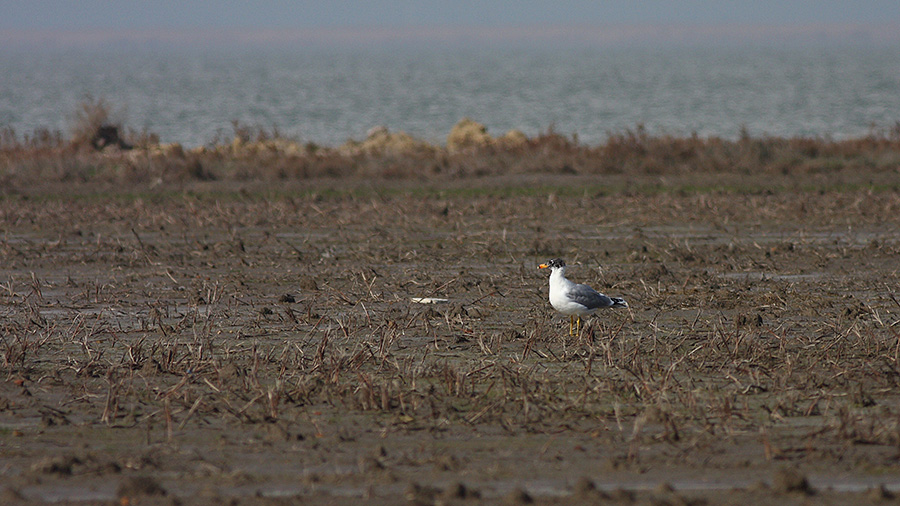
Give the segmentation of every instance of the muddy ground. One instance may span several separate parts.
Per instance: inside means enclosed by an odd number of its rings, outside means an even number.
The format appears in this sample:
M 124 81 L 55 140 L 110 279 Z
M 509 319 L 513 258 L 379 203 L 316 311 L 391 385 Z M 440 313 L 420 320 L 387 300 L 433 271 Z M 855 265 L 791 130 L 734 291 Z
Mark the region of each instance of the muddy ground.
M 678 177 L 546 177 L 473 179 L 443 184 L 327 181 L 272 184 L 198 182 L 175 188 L 53 187 L 23 190 L 0 201 L 0 503 L 55 502 L 147 504 L 417 503 L 606 503 L 700 504 L 885 502 L 900 492 L 900 197 L 895 172 L 880 180 L 803 176 Z M 570 278 L 627 299 L 631 308 L 600 313 L 575 338 L 547 302 L 547 274 L 536 265 L 558 255 L 568 261 Z M 415 304 L 414 297 L 446 298 L 447 304 Z

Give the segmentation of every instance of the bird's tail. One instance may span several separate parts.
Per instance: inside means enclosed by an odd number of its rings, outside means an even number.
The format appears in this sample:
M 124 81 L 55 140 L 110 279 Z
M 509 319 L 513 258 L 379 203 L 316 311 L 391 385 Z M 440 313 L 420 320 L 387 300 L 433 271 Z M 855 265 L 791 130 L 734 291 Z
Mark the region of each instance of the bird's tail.
M 615 308 L 616 307 L 623 307 L 627 308 L 628 306 L 627 302 L 622 298 L 611 297 L 612 305 L 611 307 Z

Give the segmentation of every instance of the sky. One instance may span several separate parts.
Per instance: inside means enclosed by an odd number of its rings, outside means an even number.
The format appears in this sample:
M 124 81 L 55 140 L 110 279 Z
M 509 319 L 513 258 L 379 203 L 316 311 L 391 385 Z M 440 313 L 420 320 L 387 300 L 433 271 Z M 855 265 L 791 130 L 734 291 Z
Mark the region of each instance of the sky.
M 224 0 L 0 0 L 0 43 L 27 44 L 46 43 L 100 43 L 111 40 L 170 40 L 217 43 L 229 39 L 262 42 L 292 41 L 360 42 L 396 39 L 414 40 L 458 40 L 468 38 L 523 40 L 549 38 L 603 41 L 664 38 L 790 37 L 880 39 L 900 40 L 900 0 L 604 0 L 442 0 L 262 0 L 250 1 Z

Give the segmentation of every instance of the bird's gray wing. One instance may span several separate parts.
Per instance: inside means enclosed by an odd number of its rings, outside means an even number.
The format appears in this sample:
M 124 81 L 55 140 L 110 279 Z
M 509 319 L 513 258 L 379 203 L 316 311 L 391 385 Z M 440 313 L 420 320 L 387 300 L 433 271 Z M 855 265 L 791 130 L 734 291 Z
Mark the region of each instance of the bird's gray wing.
M 568 297 L 573 301 L 586 307 L 591 310 L 596 309 L 609 307 L 614 305 L 614 301 L 609 297 L 598 292 L 589 286 L 582 284 L 577 284 L 568 292 Z

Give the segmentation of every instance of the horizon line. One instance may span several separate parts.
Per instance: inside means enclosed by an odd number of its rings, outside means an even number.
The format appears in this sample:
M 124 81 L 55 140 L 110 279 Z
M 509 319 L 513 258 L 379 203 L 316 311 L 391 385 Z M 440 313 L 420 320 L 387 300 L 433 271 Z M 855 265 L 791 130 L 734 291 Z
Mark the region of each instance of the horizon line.
M 356 27 L 259 28 L 164 28 L 118 29 L 96 28 L 53 30 L 0 29 L 0 43 L 7 47 L 99 47 L 114 44 L 197 45 L 201 46 L 292 44 L 331 45 L 430 43 L 444 44 L 509 43 L 515 44 L 556 43 L 582 45 L 619 45 L 633 43 L 670 43 L 679 44 L 732 42 L 737 43 L 790 42 L 900 44 L 900 25 L 893 23 L 876 24 L 846 23 L 792 24 L 788 25 L 727 23 L 717 24 L 671 24 L 598 25 L 577 24 L 540 26 L 532 25 L 480 26 L 427 25 L 390 27 L 382 26 Z

